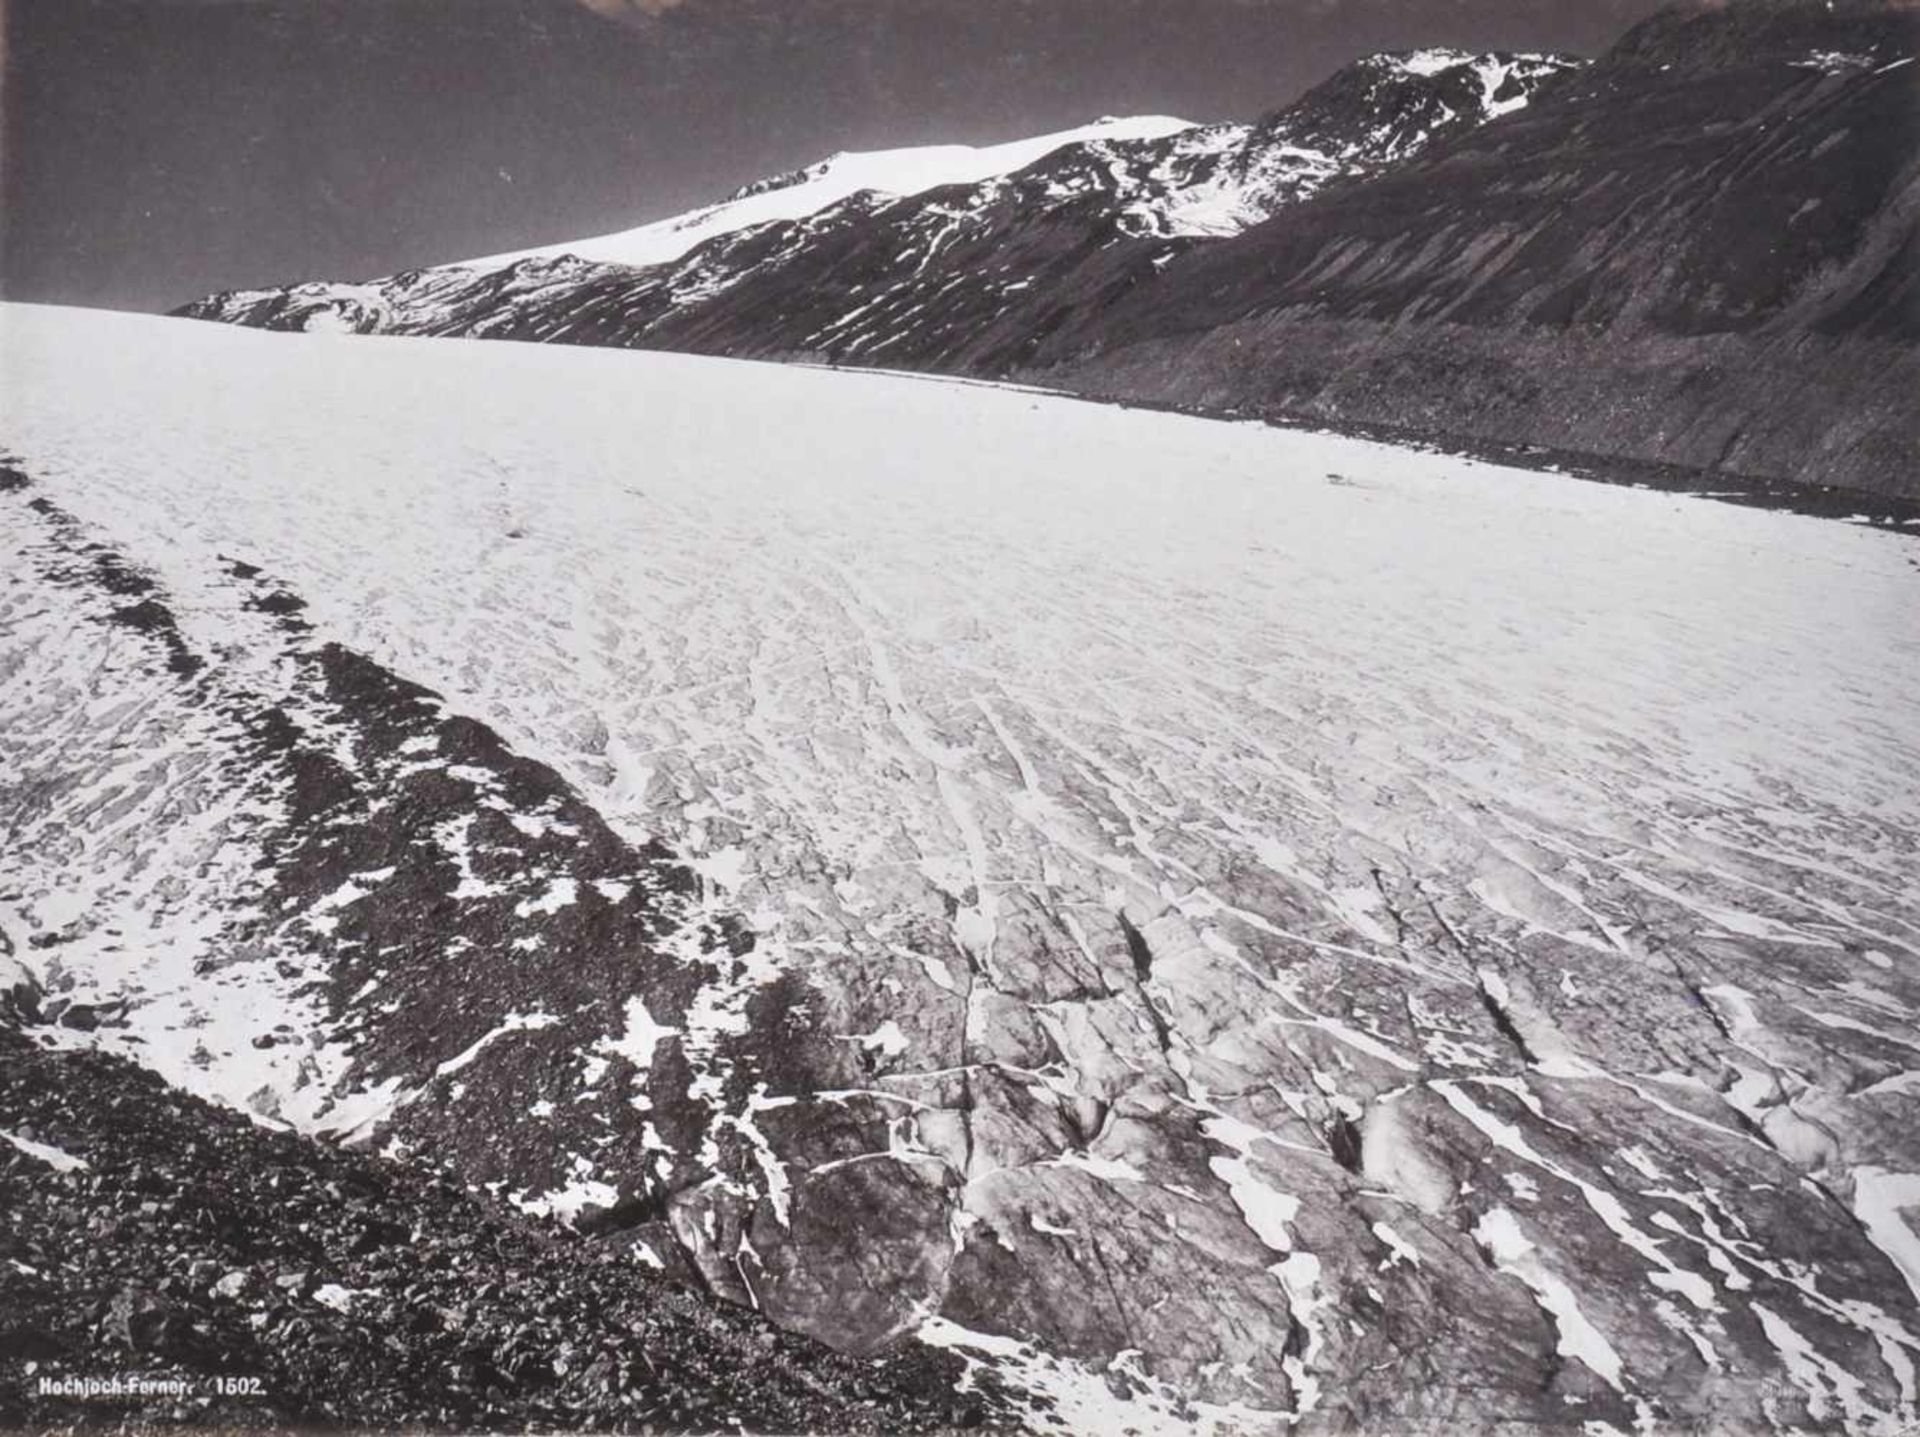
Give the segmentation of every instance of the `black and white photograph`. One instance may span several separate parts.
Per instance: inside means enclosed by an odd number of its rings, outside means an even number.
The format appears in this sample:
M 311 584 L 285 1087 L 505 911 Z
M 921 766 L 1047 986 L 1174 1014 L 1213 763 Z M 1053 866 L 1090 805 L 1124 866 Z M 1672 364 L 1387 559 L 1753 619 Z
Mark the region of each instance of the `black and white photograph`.
M 1920 1437 L 1920 0 L 0 0 L 0 1433 L 1183 1437 Z

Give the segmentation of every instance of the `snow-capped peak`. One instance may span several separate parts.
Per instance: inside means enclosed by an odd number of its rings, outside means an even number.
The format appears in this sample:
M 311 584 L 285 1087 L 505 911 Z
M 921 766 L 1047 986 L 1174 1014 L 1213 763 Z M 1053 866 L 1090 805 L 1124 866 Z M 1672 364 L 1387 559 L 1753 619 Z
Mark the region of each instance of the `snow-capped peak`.
M 1480 82 L 1485 117 L 1492 118 L 1524 107 L 1530 102 L 1532 82 L 1571 67 L 1572 63 L 1565 57 L 1535 53 L 1472 53 L 1440 46 L 1413 51 L 1373 56 L 1372 64 L 1429 80 L 1462 69 L 1471 70 Z
M 873 151 L 842 152 L 792 173 L 790 182 L 750 185 L 723 202 L 633 229 L 466 261 L 466 268 L 494 269 L 523 259 L 570 254 L 600 262 L 640 266 L 671 262 L 714 237 L 771 221 L 803 219 L 865 190 L 906 197 L 951 184 L 970 184 L 1016 171 L 1065 146 L 1093 141 L 1157 140 L 1195 127 L 1192 121 L 1166 116 L 1104 117 L 1084 126 L 990 146 L 932 145 Z
M 481 335 L 585 343 L 684 345 L 695 327 L 702 343 L 740 352 L 903 362 L 967 342 L 977 324 L 993 324 L 1009 354 L 1032 337 L 1021 326 L 1050 327 L 1055 295 L 1074 290 L 1073 267 L 1113 243 L 1221 240 L 1262 222 L 1340 178 L 1365 176 L 1405 161 L 1437 138 L 1523 105 L 1541 81 L 1577 63 L 1562 58 L 1435 51 L 1364 59 L 1257 123 L 1198 125 L 1169 116 L 1105 117 L 1080 127 L 991 146 L 943 145 L 841 153 L 755 182 L 704 208 L 635 229 L 400 274 L 373 285 L 310 286 L 220 294 L 185 309 L 192 316 L 282 328 Z M 981 259 L 1018 235 L 997 261 Z
M 1410 73 L 1423 76 L 1433 76 L 1478 58 L 1456 49 L 1440 47 L 1423 49 L 1396 55 L 1378 57 Z

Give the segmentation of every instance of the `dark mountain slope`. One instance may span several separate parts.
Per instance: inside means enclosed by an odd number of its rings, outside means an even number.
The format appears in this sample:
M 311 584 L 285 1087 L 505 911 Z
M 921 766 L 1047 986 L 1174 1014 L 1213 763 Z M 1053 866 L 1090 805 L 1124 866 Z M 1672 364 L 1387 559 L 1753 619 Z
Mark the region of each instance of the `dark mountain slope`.
M 1387 171 L 1449 133 L 1510 112 L 1575 66 L 1556 57 L 1426 52 L 1364 59 L 1257 124 L 1198 127 L 1157 139 L 1102 139 L 1070 144 L 1013 173 L 900 197 L 865 191 L 807 216 L 724 233 L 672 263 L 637 268 L 565 257 L 410 272 L 372 286 L 315 284 L 212 296 L 182 310 L 187 315 L 278 329 L 312 328 L 553 341 L 994 373 L 1020 366 L 1069 314 L 1099 313 L 1184 249 L 1232 234 L 1343 179 Z
M 1371 183 L 1339 187 L 1237 238 L 1174 260 L 1155 282 L 1102 311 L 1078 311 L 1037 349 L 1036 375 L 1097 393 L 1404 425 L 1466 437 L 1533 443 L 1910 496 L 1920 492 L 1919 246 L 1920 184 L 1920 9 L 1878 0 L 1835 5 L 1750 0 L 1747 4 L 1671 11 L 1631 32 L 1602 62 L 1501 124 L 1467 132 Z
M 1754 480 L 1829 485 L 1909 500 L 1920 493 L 1920 278 L 1920 70 L 1913 65 L 1920 11 L 1903 0 L 1749 0 L 1670 10 L 1630 32 L 1599 65 L 1569 75 L 1552 59 L 1419 54 L 1361 62 L 1259 124 L 1071 145 L 1013 174 L 902 198 L 864 192 L 805 217 L 727 232 L 670 263 L 638 269 L 565 257 L 417 271 L 371 285 L 314 284 L 211 296 L 183 313 L 262 327 L 512 338 L 1021 377 L 1106 397 L 1393 428 L 1457 440 L 1540 446 Z
M 1300 101 L 1249 126 L 1214 126 L 1161 139 L 1073 145 L 1009 176 L 898 199 L 866 195 L 804 221 L 757 230 L 695 257 L 696 292 L 658 276 L 611 275 L 571 291 L 557 304 L 486 317 L 472 331 L 492 336 L 620 344 L 755 357 L 797 357 L 998 374 L 1023 363 L 1068 313 L 1097 311 L 1150 279 L 1175 254 L 1264 218 L 1342 178 L 1383 171 L 1419 152 L 1441 135 L 1524 105 L 1534 91 L 1572 66 L 1553 57 L 1426 55 L 1370 58 L 1342 71 Z
M 6 79 L 0 286 L 11 299 L 160 310 L 216 287 L 317 275 L 370 274 L 619 228 L 700 202 L 736 183 L 844 147 L 1008 138 L 1122 108 L 1243 116 L 1305 86 L 1352 54 L 1446 35 L 1459 45 L 1591 48 L 1652 7 L 1649 0 L 1592 0 L 1577 6 L 1518 5 L 1512 0 L 1361 0 L 1280 10 L 1239 0 L 913 0 L 721 0 L 625 7 L 634 25 L 611 24 L 577 0 L 13 0 L 5 7 Z

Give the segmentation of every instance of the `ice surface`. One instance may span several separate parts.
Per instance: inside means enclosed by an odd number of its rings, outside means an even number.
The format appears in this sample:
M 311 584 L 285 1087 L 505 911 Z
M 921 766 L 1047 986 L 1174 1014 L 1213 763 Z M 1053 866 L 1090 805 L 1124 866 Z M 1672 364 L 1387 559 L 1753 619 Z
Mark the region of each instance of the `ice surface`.
M 1415 850 L 1467 882 L 1495 864 L 1487 841 L 1513 835 L 1692 906 L 1699 931 L 1832 939 L 1862 932 L 1864 913 L 1815 911 L 1746 880 L 1737 855 L 1696 835 L 1781 849 L 1786 862 L 1841 864 L 1863 905 L 1892 888 L 1920 798 L 1895 776 L 1916 770 L 1915 578 L 1897 539 L 1798 519 L 1527 474 L 1336 438 L 1113 411 L 1040 396 L 672 357 L 355 341 L 355 359 L 276 337 L 11 307 L 4 328 L 9 439 L 58 474 L 61 498 L 170 573 L 226 547 L 267 558 L 341 636 L 494 720 L 567 771 L 631 834 L 688 831 L 680 806 L 717 801 L 763 874 L 784 844 L 816 850 L 857 880 L 893 852 L 965 853 L 972 814 L 993 890 L 1042 884 L 1043 860 L 1148 894 L 1192 888 L 1192 863 L 1154 855 L 1151 835 L 1191 814 L 1182 836 L 1260 860 L 1281 832 L 1360 884 L 1374 855 Z M 590 719 L 612 735 L 601 754 L 568 738 Z M 1914 953 L 1920 940 L 1898 920 L 1884 945 Z M 1703 795 L 1717 810 L 1688 826 L 1677 811 Z M 1535 928 L 1564 922 L 1543 893 Z
M 1920 1299 L 1920 1174 L 1891 1173 L 1868 1165 L 1855 1171 L 1855 1211 L 1875 1241 L 1891 1258 Z
M 1620 1357 L 1605 1337 L 1581 1311 L 1575 1292 L 1564 1280 L 1544 1267 L 1534 1246 L 1509 1210 L 1496 1207 L 1483 1214 L 1474 1232 L 1497 1267 L 1520 1278 L 1534 1292 L 1541 1307 L 1552 1317 L 1560 1336 L 1559 1354 L 1578 1359 L 1616 1390 L 1620 1387 L 1622 1366 Z
M 753 1121 L 781 1104 L 886 1101 L 900 1116 L 892 1145 L 835 1161 L 941 1164 L 947 1019 L 1019 1099 L 1091 1115 L 1053 1148 L 1002 1171 L 956 1171 L 956 1242 L 1022 1182 L 1038 1197 L 998 1231 L 1069 1253 L 1120 1203 L 1207 1273 L 1207 1302 L 1301 1323 L 1288 1394 L 1245 1386 L 1247 1425 L 1332 1394 L 1351 1285 L 1429 1282 L 1465 1249 L 1623 1397 L 1651 1382 L 1632 1320 L 1729 1364 L 1744 1332 L 1824 1410 L 1863 1413 L 1877 1401 L 1836 1365 L 1877 1361 L 1910 1387 L 1915 1339 L 1899 1316 L 1735 1226 L 1728 1210 L 1806 1162 L 1903 1298 L 1912 1262 L 1913 973 L 1920 958 L 1920 639 L 1914 546 L 1891 534 L 1332 437 L 1088 405 L 1030 391 L 628 352 L 294 336 L 14 306 L 0 311 L 0 438 L 49 497 L 161 579 L 193 644 L 244 658 L 256 634 L 204 595 L 219 555 L 245 555 L 303 597 L 315 628 L 441 694 L 559 772 L 627 839 L 660 838 L 701 874 L 700 912 L 748 921 L 755 948 L 668 1026 L 640 1006 L 606 1042 L 640 1066 L 671 1040 L 698 1076 L 775 977 L 796 972 L 834 997 L 828 1039 L 872 1065 L 871 1092 L 759 1093 L 728 1121 L 763 1146 L 765 1199 L 783 1216 L 810 1179 Z M 0 915 L 8 932 L 63 932 L 103 905 L 229 880 L 217 840 L 243 821 L 211 796 L 171 828 L 134 809 L 83 865 L 23 854 Z M 196 1034 L 209 1060 L 168 1074 L 233 1103 L 265 1090 L 290 1122 L 328 1110 L 333 1049 L 252 1045 L 261 1025 L 302 1019 L 293 990 L 260 991 Z M 129 954 L 102 932 L 58 947 L 67 975 L 142 999 L 155 1064 L 195 982 L 191 922 Z M 86 714 L 47 713 L 12 689 L 7 751 L 78 755 L 141 729 L 109 692 Z M 57 593 L 14 604 L 8 651 L 88 662 L 87 634 L 61 635 Z M 929 1338 L 1044 1368 L 1097 1405 L 1101 1376 L 929 1315 Z M 567 1180 L 523 1201 L 564 1216 L 617 1195 L 584 1155 Z M 1173 1316 L 1106 1368 L 1157 1373 L 1195 1324 Z M 1049 960 L 1085 971 L 1058 993 L 1031 976 L 1043 924 Z M 409 1094 L 397 1086 L 333 1110 L 366 1125 Z M 505 1026 L 461 1056 L 480 1065 L 529 1040 Z M 1348 1174 L 1320 1144 L 1339 1122 L 1356 1128 Z M 1848 1134 L 1837 1151 L 1798 1146 L 1795 1124 Z M 1197 1157 L 1139 1138 L 1146 1112 Z M 1047 1061 L 1008 1049 L 1020 1017 Z M 535 906 L 579 899 L 557 884 L 524 895 Z M 1578 1117 L 1617 1122 L 1589 1151 Z

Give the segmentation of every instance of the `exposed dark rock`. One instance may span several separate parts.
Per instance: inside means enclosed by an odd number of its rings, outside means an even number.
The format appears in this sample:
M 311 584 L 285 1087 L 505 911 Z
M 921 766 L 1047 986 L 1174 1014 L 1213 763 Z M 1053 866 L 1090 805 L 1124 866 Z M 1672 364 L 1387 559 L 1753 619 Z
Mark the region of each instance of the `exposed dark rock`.
M 1914 66 L 1920 15 L 1890 0 L 1760 0 L 1745 5 L 1680 7 L 1644 24 L 1590 69 L 1557 85 L 1527 110 L 1450 139 L 1369 183 L 1335 188 L 1244 235 L 1176 258 L 1153 284 L 1100 313 L 1079 312 L 1036 351 L 1032 373 L 1086 392 L 1347 422 L 1370 421 L 1472 440 L 1492 439 L 1919 498 L 1920 442 L 1911 395 L 1920 389 L 1916 160 L 1920 145 Z
M 949 1188 L 853 1169 L 796 1192 L 793 1239 L 766 1212 L 755 1112 L 764 1095 L 855 1087 L 867 1080 L 855 1049 L 825 1036 L 817 997 L 792 973 L 772 983 L 752 971 L 753 931 L 707 899 L 701 880 L 662 845 L 629 845 L 550 768 L 513 752 L 495 732 L 362 655 L 283 624 L 301 600 L 251 566 L 229 559 L 235 613 L 261 615 L 261 640 L 281 652 L 288 689 L 265 695 L 219 659 L 165 699 L 208 717 L 209 774 L 274 817 L 246 830 L 253 875 L 195 961 L 213 993 L 271 970 L 300 1001 L 314 1003 L 320 1030 L 286 1023 L 236 1039 L 288 1078 L 233 1097 L 269 1120 L 308 1085 L 313 1050 L 329 1041 L 352 1055 L 347 1071 L 306 1122 L 452 1165 L 466 1181 L 556 1214 L 582 1213 L 664 1267 L 839 1345 L 869 1352 L 900 1336 L 917 1307 L 937 1298 L 949 1249 Z M 40 562 L 51 580 L 91 590 L 103 608 L 134 581 L 158 615 L 169 613 L 156 583 L 123 564 L 78 566 L 70 556 L 94 552 L 69 516 L 52 510 Z M 795 1122 L 781 1144 L 792 1161 L 885 1149 L 890 1112 L 843 1108 L 832 1125 Z M 693 1062 L 684 1051 L 690 1005 L 702 988 L 737 986 L 753 1021 L 715 1033 Z M 755 1221 L 775 1272 L 747 1274 L 698 1227 L 710 1211 L 736 1239 Z M 88 1032 L 119 1020 L 120 1004 L 60 998 L 33 1013 Z M 179 643 L 178 629 L 160 622 L 121 626 L 147 647 Z M 655 1029 L 651 1060 L 622 1036 Z M 758 1120 L 777 1133 L 786 1114 L 778 1108 Z
M 506 1213 L 446 1178 L 268 1129 L 178 1093 L 121 1058 L 40 1049 L 20 1032 L 0 1025 L 0 1132 L 32 1132 L 69 1170 L 0 1141 L 0 1420 L 7 1430 L 168 1426 L 262 1428 L 348 1425 L 356 1429 L 849 1432 L 925 1432 L 985 1419 L 991 1395 L 954 1396 L 958 1361 L 923 1349 L 872 1362 L 841 1356 L 653 1276 L 631 1256 L 568 1231 Z M 68 1397 L 38 1395 L 40 1381 L 118 1376 L 186 1382 L 187 1396 Z

